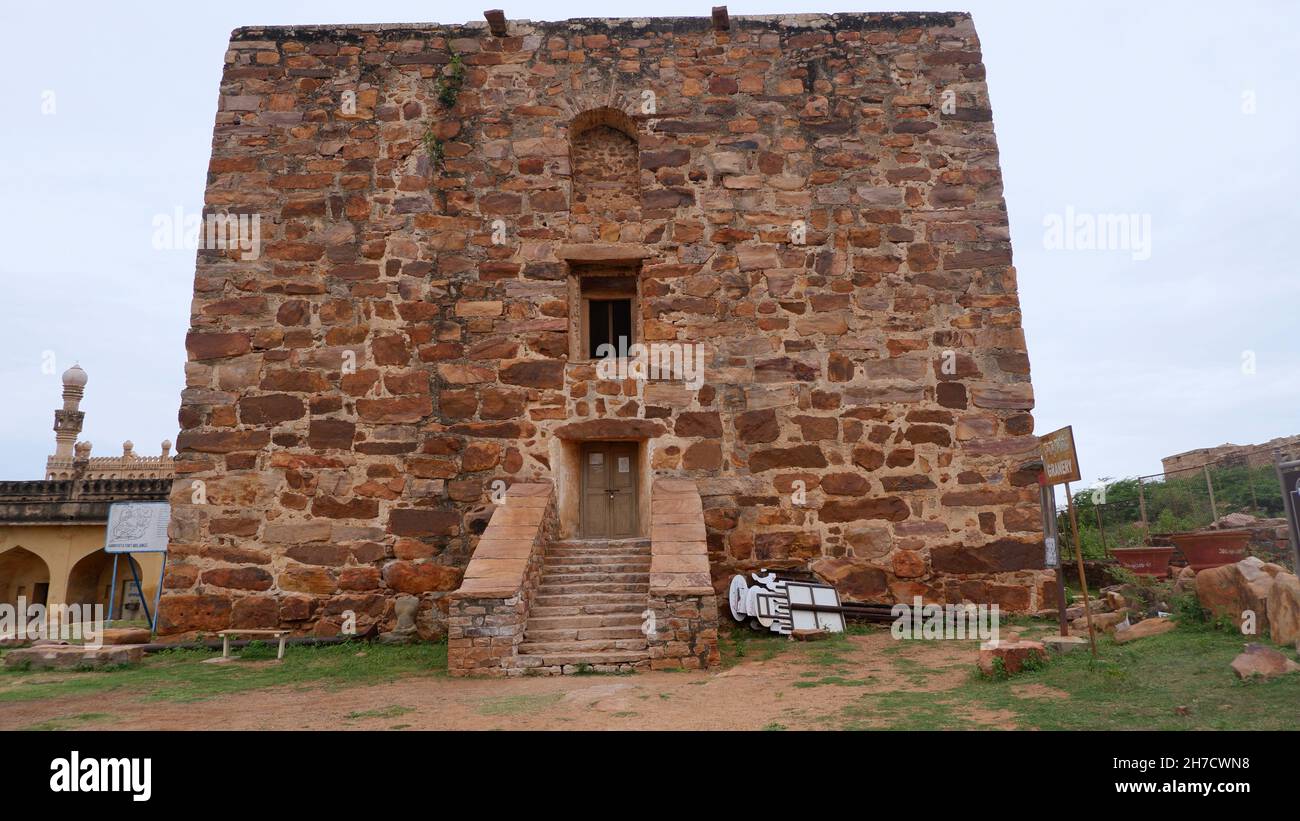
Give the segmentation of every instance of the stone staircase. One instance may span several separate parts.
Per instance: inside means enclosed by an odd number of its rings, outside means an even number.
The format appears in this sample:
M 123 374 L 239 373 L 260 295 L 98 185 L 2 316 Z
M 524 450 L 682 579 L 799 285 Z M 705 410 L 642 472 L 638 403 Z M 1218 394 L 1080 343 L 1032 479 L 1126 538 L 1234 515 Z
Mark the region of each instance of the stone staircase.
M 546 546 L 539 583 L 534 593 L 515 665 L 533 674 L 573 674 L 587 669 L 596 672 L 623 672 L 650 667 L 647 640 L 641 629 L 648 603 L 651 556 L 649 539 L 621 540 L 573 540 L 552 542 Z

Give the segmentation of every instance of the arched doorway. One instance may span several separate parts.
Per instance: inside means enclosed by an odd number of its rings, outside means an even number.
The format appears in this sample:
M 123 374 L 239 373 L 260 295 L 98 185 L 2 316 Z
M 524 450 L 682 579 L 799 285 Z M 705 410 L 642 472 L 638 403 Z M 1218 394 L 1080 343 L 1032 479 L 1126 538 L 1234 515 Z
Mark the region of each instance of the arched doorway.
M 106 616 L 109 609 L 109 594 L 113 579 L 113 556 L 102 550 L 98 550 L 84 557 L 73 566 L 68 578 L 67 603 L 85 605 L 102 604 Z M 141 620 L 145 617 L 131 572 L 133 565 L 138 578 L 144 578 L 139 564 L 129 556 L 121 555 L 118 562 L 114 607 L 114 618 L 128 620 Z
M 22 547 L 13 547 L 0 554 L 0 602 L 17 607 L 20 596 L 27 605 L 47 603 L 50 579 L 49 568 L 40 556 Z

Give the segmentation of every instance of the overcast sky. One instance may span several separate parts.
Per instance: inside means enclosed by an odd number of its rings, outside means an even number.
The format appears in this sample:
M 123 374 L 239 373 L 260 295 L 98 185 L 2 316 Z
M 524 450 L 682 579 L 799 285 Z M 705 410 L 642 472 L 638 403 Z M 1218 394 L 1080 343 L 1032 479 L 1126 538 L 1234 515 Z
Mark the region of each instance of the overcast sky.
M 1003 2 L 942 3 L 972 12 L 984 48 L 1037 403 L 1037 433 L 1073 424 L 1086 480 L 1158 472 L 1160 456 L 1227 441 L 1245 445 L 1300 432 L 1300 283 L 1295 262 L 1300 184 L 1300 94 L 1296 66 L 1300 21 L 1297 3 Z M 224 51 L 232 28 L 257 24 L 466 22 L 482 9 L 434 2 L 223 2 L 211 4 L 69 3 L 4 4 L 0 21 L 9 37 L 1 54 L 0 217 L 6 240 L 0 259 L 0 479 L 39 478 L 53 445 L 52 412 L 60 401 L 59 374 L 76 360 L 89 372 L 84 433 L 98 456 L 116 455 L 128 437 L 144 455 L 156 454 L 162 438 L 175 439 L 195 252 L 154 249 L 154 217 L 200 211 Z M 644 14 L 645 2 L 507 2 L 507 16 L 537 20 Z M 1136 214 L 1134 241 L 1116 250 L 1086 249 L 1087 236 L 1051 232 L 1070 213 L 1077 219 Z M 864 5 L 819 0 L 729 3 L 731 14 L 862 11 Z M 662 0 L 651 7 L 665 16 L 708 16 L 711 2 Z M 866 10 L 944 10 L 936 3 L 889 2 Z

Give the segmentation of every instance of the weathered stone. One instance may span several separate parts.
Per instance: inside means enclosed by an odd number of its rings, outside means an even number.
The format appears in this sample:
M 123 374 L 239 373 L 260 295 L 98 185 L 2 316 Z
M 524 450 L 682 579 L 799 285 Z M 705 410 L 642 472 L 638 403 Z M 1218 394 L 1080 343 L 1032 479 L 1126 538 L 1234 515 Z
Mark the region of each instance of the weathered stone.
M 1300 580 L 1293 574 L 1283 572 L 1277 574 L 1267 596 L 1266 606 L 1270 636 L 1275 643 L 1295 646 L 1300 640 Z
M 878 602 L 888 593 L 888 576 L 884 571 L 866 564 L 845 559 L 819 559 L 811 565 L 812 571 L 836 588 L 843 600 L 867 603 Z
M 1241 626 L 1246 610 L 1255 613 L 1255 623 L 1261 633 L 1267 631 L 1269 624 L 1267 605 L 1270 591 L 1276 579 L 1264 568 L 1265 563 L 1257 557 L 1251 556 L 1236 563 L 1203 570 L 1197 573 L 1195 579 L 1196 593 L 1201 606 L 1209 611 L 1215 617 L 1228 617 L 1237 627 Z
M 1245 650 L 1235 658 L 1230 665 L 1238 679 L 1260 678 L 1266 680 L 1300 670 L 1300 664 L 1288 658 L 1276 649 L 1259 644 L 1253 643 L 1246 645 Z
M 1014 641 L 996 640 L 981 644 L 978 659 L 978 667 L 985 676 L 1006 675 L 1014 675 L 1022 671 L 1027 664 L 1046 661 L 1047 657 L 1046 650 L 1043 644 L 1037 641 L 1019 640 Z
M 1148 618 L 1124 628 L 1117 628 L 1114 632 L 1115 641 L 1122 644 L 1131 641 L 1172 631 L 1176 628 L 1176 622 L 1167 618 Z

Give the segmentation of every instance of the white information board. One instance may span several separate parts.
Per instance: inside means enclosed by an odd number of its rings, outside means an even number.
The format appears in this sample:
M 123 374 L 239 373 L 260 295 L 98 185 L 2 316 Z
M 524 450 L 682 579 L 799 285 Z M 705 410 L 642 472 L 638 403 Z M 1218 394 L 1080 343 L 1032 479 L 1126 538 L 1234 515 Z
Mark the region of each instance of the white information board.
M 110 505 L 105 548 L 106 553 L 157 552 L 166 552 L 168 543 L 167 533 L 170 516 L 170 505 L 166 502 L 118 502 Z

